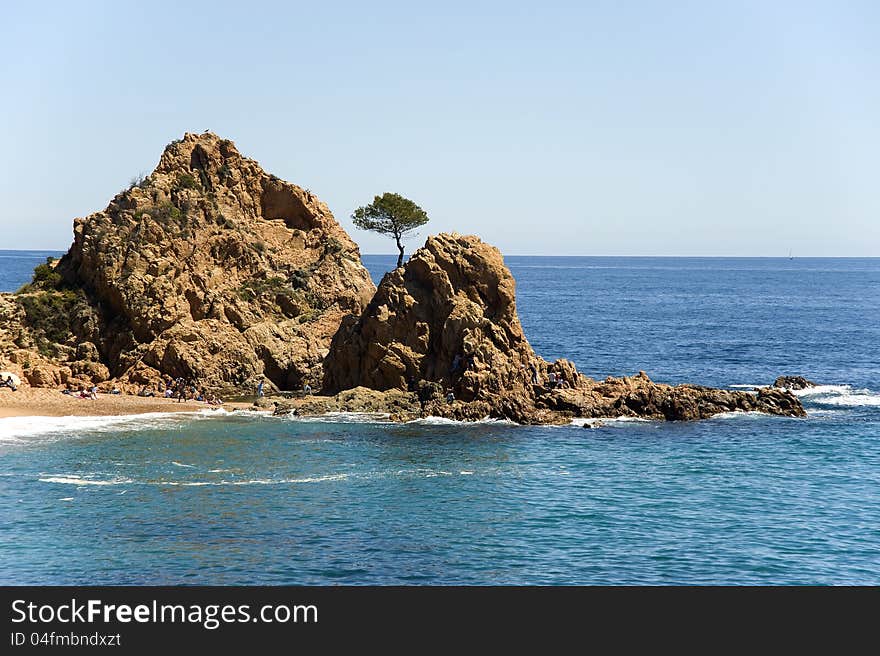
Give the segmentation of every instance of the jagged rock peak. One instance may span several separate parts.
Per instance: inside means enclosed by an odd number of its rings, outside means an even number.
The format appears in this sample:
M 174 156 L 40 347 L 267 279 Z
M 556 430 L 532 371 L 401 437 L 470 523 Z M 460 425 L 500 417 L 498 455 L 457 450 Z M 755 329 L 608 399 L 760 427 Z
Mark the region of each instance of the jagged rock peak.
M 152 383 L 165 376 L 189 378 L 211 386 L 251 385 L 262 376 L 282 390 L 321 382 L 321 362 L 344 314 L 361 312 L 376 289 L 360 260 L 358 247 L 336 221 L 328 207 L 311 192 L 265 172 L 256 161 L 242 156 L 231 141 L 208 132 L 187 135 L 166 147 L 154 172 L 118 194 L 104 210 L 74 221 L 74 242 L 56 269 L 68 286 L 86 297 L 78 317 L 69 325 L 68 358 L 80 343 L 93 343 L 112 377 L 135 384 Z

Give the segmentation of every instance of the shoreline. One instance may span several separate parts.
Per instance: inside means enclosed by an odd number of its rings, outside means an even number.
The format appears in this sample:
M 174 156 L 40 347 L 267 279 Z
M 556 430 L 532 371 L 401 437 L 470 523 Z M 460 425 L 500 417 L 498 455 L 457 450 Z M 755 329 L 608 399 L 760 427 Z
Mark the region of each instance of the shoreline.
M 113 395 L 99 392 L 97 400 L 81 399 L 63 394 L 58 390 L 39 388 L 21 387 L 16 392 L 6 389 L 0 389 L 0 419 L 19 417 L 81 417 L 134 415 L 158 412 L 193 412 L 205 409 L 223 408 L 228 411 L 252 407 L 250 403 L 238 402 L 227 402 L 216 407 L 202 402 L 190 401 L 179 403 L 174 399 L 151 397 L 141 397 L 127 394 Z

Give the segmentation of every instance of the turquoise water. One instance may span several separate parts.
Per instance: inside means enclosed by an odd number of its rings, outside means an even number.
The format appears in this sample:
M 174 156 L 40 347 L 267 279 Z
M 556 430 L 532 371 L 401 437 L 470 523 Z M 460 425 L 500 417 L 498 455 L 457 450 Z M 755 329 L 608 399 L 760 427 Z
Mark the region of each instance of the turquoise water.
M 500 423 L 465 425 L 436 421 L 398 425 L 341 416 L 310 421 L 224 414 L 59 420 L 0 419 L 0 583 L 234 584 L 583 583 L 880 583 L 880 260 L 794 260 L 510 257 L 523 324 L 536 350 L 547 358 L 565 355 L 594 377 L 646 369 L 656 380 L 701 382 L 725 387 L 767 383 L 780 373 L 802 373 L 826 384 L 802 397 L 810 415 L 806 420 L 733 414 L 698 423 L 609 422 L 603 427 L 522 427 Z M 375 278 L 394 261 L 386 256 L 365 257 Z

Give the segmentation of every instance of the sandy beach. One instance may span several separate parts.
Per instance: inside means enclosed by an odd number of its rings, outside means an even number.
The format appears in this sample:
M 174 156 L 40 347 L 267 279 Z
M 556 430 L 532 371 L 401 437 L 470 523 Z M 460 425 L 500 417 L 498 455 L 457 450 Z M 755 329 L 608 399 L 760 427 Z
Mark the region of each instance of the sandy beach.
M 97 400 L 82 399 L 62 394 L 60 390 L 23 387 L 14 392 L 6 388 L 0 389 L 0 418 L 30 416 L 94 416 L 129 415 L 156 412 L 191 412 L 206 408 L 218 407 L 199 402 L 191 401 L 180 403 L 173 399 L 121 395 L 99 394 Z M 250 407 L 247 403 L 227 403 L 220 406 L 228 410 Z

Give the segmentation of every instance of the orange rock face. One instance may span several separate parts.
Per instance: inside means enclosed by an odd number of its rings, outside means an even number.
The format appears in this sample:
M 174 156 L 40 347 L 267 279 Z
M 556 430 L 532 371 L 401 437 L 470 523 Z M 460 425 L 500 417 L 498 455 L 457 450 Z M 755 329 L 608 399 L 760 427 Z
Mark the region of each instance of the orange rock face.
M 60 361 L 77 361 L 76 348 L 84 342 L 95 346 L 98 360 L 120 383 L 145 384 L 168 376 L 189 378 L 211 387 L 250 386 L 265 375 L 268 385 L 286 390 L 322 380 L 321 363 L 343 316 L 362 311 L 375 289 L 356 246 L 333 217 L 328 207 L 309 191 L 265 173 L 256 161 L 241 156 L 231 141 L 207 133 L 186 135 L 166 148 L 156 169 L 145 180 L 118 194 L 105 210 L 74 221 L 74 243 L 56 268 L 66 288 L 79 296 L 67 324 L 67 338 L 50 347 Z M 84 374 L 106 374 L 97 367 L 81 367 Z

